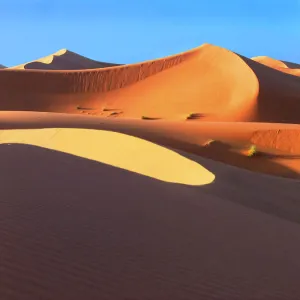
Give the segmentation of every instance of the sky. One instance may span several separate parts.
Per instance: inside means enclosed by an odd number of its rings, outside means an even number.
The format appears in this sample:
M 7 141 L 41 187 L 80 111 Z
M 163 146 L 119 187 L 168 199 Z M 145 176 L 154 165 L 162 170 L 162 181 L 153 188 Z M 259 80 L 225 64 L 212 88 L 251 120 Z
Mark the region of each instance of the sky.
M 223 47 L 248 57 L 264 55 L 283 60 L 300 63 L 300 0 L 50 0 L 0 0 L 0 64 L 11 66 L 27 62 L 50 54 L 64 48 L 96 60 L 117 63 L 134 63 L 175 54 L 208 43 Z

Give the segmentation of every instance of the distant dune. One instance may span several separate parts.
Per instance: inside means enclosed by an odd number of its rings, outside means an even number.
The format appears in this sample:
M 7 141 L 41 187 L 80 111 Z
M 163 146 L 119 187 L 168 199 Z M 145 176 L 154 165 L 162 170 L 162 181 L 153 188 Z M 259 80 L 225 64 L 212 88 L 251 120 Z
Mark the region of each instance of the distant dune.
M 116 66 L 117 64 L 108 63 L 95 61 L 75 53 L 66 49 L 61 49 L 55 53 L 28 63 L 22 64 L 14 67 L 10 67 L 10 69 L 32 69 L 55 70 L 71 70 L 90 69 L 103 68 L 112 66 Z
M 293 69 L 300 69 L 300 64 L 292 63 L 293 62 L 282 61 L 288 68 Z
M 248 58 L 215 45 L 205 44 L 194 49 L 166 57 L 133 64 L 121 65 L 97 62 L 67 50 L 19 66 L 0 69 L 0 172 L 1 186 L 0 209 L 0 299 L 15 300 L 150 299 L 195 300 L 258 299 L 299 300 L 300 206 L 300 66 L 264 56 Z
M 0 69 L 2 69 L 6 68 L 4 65 L 0 64 Z
M 258 57 L 253 57 L 252 59 L 258 62 L 267 66 L 292 75 L 299 76 L 300 76 L 300 65 L 292 63 L 290 63 L 278 60 L 265 56 L 256 56 Z

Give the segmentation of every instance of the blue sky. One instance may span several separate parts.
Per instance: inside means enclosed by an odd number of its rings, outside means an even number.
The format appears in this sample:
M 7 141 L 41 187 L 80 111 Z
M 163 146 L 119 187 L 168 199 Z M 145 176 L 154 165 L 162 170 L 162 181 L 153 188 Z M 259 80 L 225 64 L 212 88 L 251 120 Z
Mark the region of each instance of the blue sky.
M 26 62 L 52 53 L 62 48 L 66 48 L 90 58 L 102 61 L 121 63 L 132 63 L 165 56 L 190 49 L 205 43 L 209 43 L 224 47 L 249 57 L 260 55 L 266 55 L 276 58 L 300 63 L 300 0 L 165 0 L 32 0 L 0 0 L 0 30 L 1 36 L 0 63 L 9 66 Z

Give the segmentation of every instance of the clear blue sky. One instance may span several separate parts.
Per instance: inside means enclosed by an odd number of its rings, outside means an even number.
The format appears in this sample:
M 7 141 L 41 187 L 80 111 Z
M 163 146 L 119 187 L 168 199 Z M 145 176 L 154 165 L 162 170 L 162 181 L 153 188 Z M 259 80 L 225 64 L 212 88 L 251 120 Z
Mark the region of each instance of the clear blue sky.
M 224 47 L 249 57 L 260 55 L 266 55 L 276 58 L 300 63 L 300 0 L 0 0 L 0 30 L 1 36 L 0 63 L 10 66 L 29 61 L 52 53 L 62 48 L 66 48 L 93 59 L 110 62 L 123 63 L 132 63 L 164 56 L 187 50 L 205 43 L 210 43 Z

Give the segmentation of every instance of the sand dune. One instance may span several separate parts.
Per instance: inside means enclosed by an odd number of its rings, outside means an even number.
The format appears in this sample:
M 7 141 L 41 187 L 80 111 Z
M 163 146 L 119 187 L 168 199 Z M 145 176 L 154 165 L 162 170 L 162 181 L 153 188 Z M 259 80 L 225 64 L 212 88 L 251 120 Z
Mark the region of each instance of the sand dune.
M 0 69 L 2 69 L 6 68 L 4 65 L 0 64 Z
M 28 63 L 23 64 L 16 66 L 8 68 L 11 69 L 32 69 L 55 70 L 69 70 L 90 69 L 103 68 L 107 67 L 116 66 L 119 64 L 115 64 L 95 61 L 75 53 L 66 49 L 61 49 L 55 53 Z
M 300 78 L 296 76 L 300 66 L 266 57 L 247 58 L 217 46 L 206 44 L 200 47 L 164 58 L 127 65 L 113 65 L 93 61 L 65 49 L 31 63 L 0 70 L 0 177 L 1 187 L 0 210 L 0 300 L 93 299 L 217 300 L 232 299 L 300 299 L 299 272 L 300 232 L 299 228 L 300 160 Z
M 253 60 L 272 68 L 276 69 L 282 72 L 297 76 L 300 76 L 300 65 L 295 64 L 291 63 L 286 63 L 282 61 L 278 60 L 265 56 L 259 56 L 251 58 L 253 59 Z
M 235 54 L 225 49 L 207 44 L 198 48 L 166 58 L 137 64 L 98 69 L 77 71 L 6 70 L 0 71 L 0 95 L 2 100 L 0 104 L 0 110 L 22 110 L 75 113 L 86 113 L 103 116 L 114 117 L 158 118 L 180 120 L 190 119 L 191 115 L 202 116 L 197 120 L 212 121 L 247 121 L 270 122 L 299 123 L 298 111 L 300 104 L 300 78 L 282 73 L 254 61 Z M 284 106 L 278 115 L 278 106 Z

